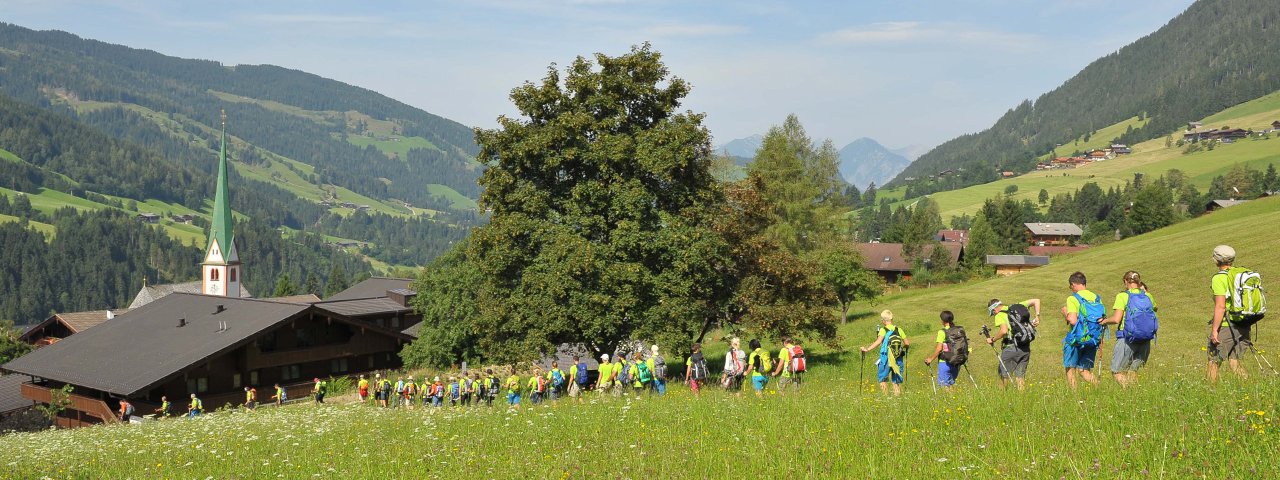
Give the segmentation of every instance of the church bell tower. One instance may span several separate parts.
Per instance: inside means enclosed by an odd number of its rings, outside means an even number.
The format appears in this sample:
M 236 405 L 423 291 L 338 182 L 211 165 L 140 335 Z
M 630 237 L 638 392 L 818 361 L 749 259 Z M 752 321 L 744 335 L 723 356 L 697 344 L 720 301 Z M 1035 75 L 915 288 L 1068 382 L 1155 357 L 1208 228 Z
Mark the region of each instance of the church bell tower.
M 241 296 L 243 276 L 242 268 L 234 242 L 233 227 L 234 221 L 230 204 L 228 182 L 228 167 L 226 153 L 226 116 L 224 110 L 221 115 L 222 124 L 221 143 L 219 158 L 217 185 L 205 257 L 202 263 L 202 293 L 237 298 Z

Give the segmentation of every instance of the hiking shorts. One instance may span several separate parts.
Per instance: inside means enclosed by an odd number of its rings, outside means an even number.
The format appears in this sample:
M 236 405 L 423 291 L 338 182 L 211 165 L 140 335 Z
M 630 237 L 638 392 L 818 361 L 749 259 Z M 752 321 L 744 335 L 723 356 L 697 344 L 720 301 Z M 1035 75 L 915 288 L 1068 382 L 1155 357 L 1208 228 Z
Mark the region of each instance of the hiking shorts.
M 570 383 L 568 390 L 568 396 L 572 398 L 577 398 L 581 393 L 581 389 L 577 383 Z
M 1243 352 L 1252 347 L 1250 329 L 1241 328 L 1224 320 L 1218 332 L 1219 344 L 1213 344 L 1210 337 L 1207 350 L 1210 361 L 1219 362 L 1229 359 L 1234 359 L 1238 360 Z
M 696 393 L 700 391 L 701 384 L 705 381 L 704 380 L 694 379 L 690 379 L 688 383 L 692 392 Z
M 937 367 L 937 384 L 941 386 L 948 387 L 954 385 L 959 371 L 960 367 L 952 366 L 948 363 L 944 361 L 939 361 Z
M 903 383 L 903 379 L 902 374 L 893 372 L 889 365 L 889 361 L 886 357 L 882 357 L 877 363 L 878 382 L 883 383 L 890 382 L 897 384 Z M 901 358 L 897 360 L 898 372 L 905 372 L 905 360 Z
M 1064 345 L 1063 350 L 1063 366 L 1067 369 L 1092 370 L 1094 366 L 1097 352 L 1097 346 L 1084 346 Z
M 507 400 L 509 405 L 520 405 L 520 395 L 517 393 L 509 393 L 507 396 Z
M 1030 353 L 1029 348 L 1020 348 L 1015 345 L 1007 345 L 1001 351 L 999 356 L 1000 360 L 997 364 L 998 375 L 1003 379 L 1011 378 L 1010 372 L 1014 378 L 1024 378 L 1029 364 Z
M 754 390 L 758 392 L 763 391 L 768 382 L 768 377 L 762 376 L 758 376 L 752 375 L 752 383 Z
M 794 379 L 790 376 L 779 376 L 778 379 L 779 379 L 778 388 L 780 390 L 784 390 L 793 384 Z
M 1131 343 L 1122 338 L 1117 340 L 1115 345 L 1111 362 L 1111 370 L 1113 374 L 1130 371 L 1135 371 L 1142 367 L 1147 361 L 1149 357 L 1151 346 L 1151 341 L 1136 342 Z

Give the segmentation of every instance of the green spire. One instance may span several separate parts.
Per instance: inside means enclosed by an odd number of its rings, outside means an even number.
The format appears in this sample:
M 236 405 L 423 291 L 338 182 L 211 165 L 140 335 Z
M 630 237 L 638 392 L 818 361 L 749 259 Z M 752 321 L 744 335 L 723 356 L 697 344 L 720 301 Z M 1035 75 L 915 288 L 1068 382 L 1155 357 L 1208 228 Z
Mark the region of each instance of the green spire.
M 206 254 L 215 239 L 221 250 L 221 255 L 225 261 L 232 251 L 233 233 L 233 219 L 229 196 L 228 179 L 228 168 L 226 152 L 225 111 L 222 111 L 222 119 L 221 150 L 220 148 L 216 194 L 212 214 L 212 222 Z

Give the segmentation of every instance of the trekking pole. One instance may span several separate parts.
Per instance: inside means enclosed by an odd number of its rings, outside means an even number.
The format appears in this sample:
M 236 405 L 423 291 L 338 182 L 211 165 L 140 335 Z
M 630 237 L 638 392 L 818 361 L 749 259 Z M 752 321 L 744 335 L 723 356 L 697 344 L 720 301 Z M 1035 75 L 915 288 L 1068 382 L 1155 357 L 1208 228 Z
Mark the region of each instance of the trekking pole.
M 863 386 L 864 378 L 863 373 L 865 369 L 865 351 L 861 352 L 860 366 L 859 387 L 859 391 Z
M 1259 369 L 1263 370 L 1262 363 L 1265 362 L 1268 368 L 1272 371 L 1274 375 L 1280 374 L 1264 355 L 1259 354 L 1254 347 L 1255 336 L 1249 343 L 1249 348 L 1255 357 L 1255 359 L 1259 364 Z M 1254 326 L 1250 326 L 1251 331 Z
M 937 384 L 935 375 L 931 369 L 930 373 L 931 383 L 933 394 L 935 394 L 936 396 L 937 390 Z M 928 362 L 925 362 L 927 368 L 929 366 Z
M 1005 374 L 1012 380 L 1012 373 L 1004 363 L 999 351 L 996 350 L 993 341 L 989 345 L 994 353 L 1001 368 Z M 989 330 L 987 326 L 983 325 L 981 332 L 985 339 L 990 339 Z
M 979 388 L 975 380 L 967 366 L 967 362 L 963 367 L 966 373 L 971 380 L 971 381 L 975 388 L 975 390 Z

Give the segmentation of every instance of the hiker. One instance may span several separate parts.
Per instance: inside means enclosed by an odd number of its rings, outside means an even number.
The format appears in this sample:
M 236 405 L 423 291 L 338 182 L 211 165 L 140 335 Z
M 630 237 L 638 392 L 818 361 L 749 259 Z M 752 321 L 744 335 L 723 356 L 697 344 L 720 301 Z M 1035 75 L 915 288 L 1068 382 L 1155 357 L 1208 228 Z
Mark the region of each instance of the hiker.
M 279 383 L 274 383 L 274 389 L 275 393 L 272 398 L 274 400 L 277 407 L 281 406 L 283 402 L 287 399 L 287 394 L 285 389 L 281 387 Z
M 641 352 L 638 351 L 633 353 L 629 372 L 629 379 L 632 383 L 633 388 L 637 398 L 647 389 L 653 380 L 652 373 Z
M 249 386 L 244 387 L 245 395 L 245 401 L 243 405 L 246 409 L 252 410 L 256 408 L 257 404 L 257 397 L 256 388 Z
M 1251 331 L 1253 324 L 1260 320 L 1265 309 L 1265 300 L 1262 293 L 1260 276 L 1248 269 L 1235 266 L 1236 252 L 1231 246 L 1219 245 L 1213 249 L 1213 257 L 1218 270 L 1211 279 L 1211 288 L 1214 299 L 1213 313 L 1210 325 L 1208 347 L 1208 380 L 1217 383 L 1221 361 L 1226 360 L 1232 372 L 1244 379 L 1249 375 L 1239 360 L 1246 349 L 1252 349 Z
M 792 363 L 792 356 L 794 344 L 790 336 L 783 336 L 783 347 L 779 350 L 778 357 L 778 361 L 772 373 L 772 377 L 779 377 L 779 380 L 777 389 L 784 393 L 788 387 L 792 385 L 793 378 Z
M 402 406 L 405 387 L 404 377 L 398 377 L 394 387 L 394 396 L 392 399 L 392 407 L 395 408 Z
M 535 366 L 532 371 L 532 374 L 528 381 L 527 385 L 530 391 L 529 397 L 531 405 L 536 405 L 541 403 L 548 382 L 544 377 L 540 367 Z
M 520 386 L 519 388 L 520 379 L 515 366 L 512 366 L 511 371 L 511 375 L 506 379 L 507 397 L 508 405 L 513 406 L 518 409 L 520 404 Z
M 632 387 L 631 383 L 633 380 L 631 376 L 632 369 L 629 361 L 625 353 L 619 353 L 616 358 L 618 360 L 614 362 L 614 369 L 615 375 L 614 382 L 614 396 L 621 396 L 626 395 L 626 391 Z
M 601 355 L 598 367 L 598 376 L 595 391 L 602 393 L 609 391 L 612 385 L 613 373 L 613 366 L 610 362 L 610 355 L 606 353 Z
M 470 406 L 473 398 L 474 398 L 479 381 L 478 374 L 474 373 L 469 377 L 464 375 L 463 388 L 463 398 L 462 402 L 463 406 Z M 479 403 L 478 398 L 476 398 L 476 403 Z
M 568 394 L 570 398 L 575 398 L 579 403 L 583 402 L 583 395 L 589 384 L 589 372 L 586 362 L 582 360 L 579 355 L 574 355 L 573 360 L 574 364 L 571 368 L 568 390 Z
M 486 369 L 486 373 L 488 376 L 488 385 L 486 399 L 487 406 L 492 407 L 493 401 L 498 397 L 501 387 L 501 382 L 498 377 L 494 374 L 492 369 Z
M 546 388 L 550 400 L 554 401 L 558 400 L 559 391 L 564 385 L 566 378 L 566 374 L 558 367 L 558 361 L 553 360 L 551 364 L 551 370 L 546 373 L 546 383 L 550 384 Z
M 745 373 L 746 363 L 746 354 L 741 350 L 739 338 L 734 337 L 730 339 L 730 347 L 725 357 L 725 363 L 722 372 L 722 385 L 726 390 L 733 391 L 740 391 L 741 381 Z
M 696 396 L 700 396 L 700 390 L 709 374 L 707 363 L 701 351 L 701 347 L 700 343 L 694 343 L 691 348 L 692 352 L 686 361 L 686 367 L 685 378 L 691 390 Z
M 936 383 L 939 387 L 948 388 L 954 386 L 961 366 L 967 359 L 969 351 L 968 340 L 963 328 L 954 324 L 954 314 L 949 311 L 941 311 L 940 316 L 941 328 L 938 332 L 936 339 L 937 345 L 933 353 L 924 360 L 925 365 L 929 366 L 933 360 L 938 359 Z
M 450 376 L 448 385 L 447 386 L 449 402 L 451 407 L 457 406 L 459 402 L 461 394 L 461 387 L 456 376 Z
M 369 400 L 369 382 L 362 373 L 359 377 L 358 386 L 358 391 L 359 399 L 362 404 Z
M 1072 292 L 1061 311 L 1069 329 L 1063 341 L 1063 363 L 1068 383 L 1074 391 L 1077 386 L 1077 375 L 1095 386 L 1099 382 L 1092 372 L 1103 332 L 1100 322 L 1105 315 L 1105 308 L 1101 302 L 1101 297 L 1087 289 L 1086 275 L 1078 271 L 1069 275 L 1069 285 Z
M 433 407 L 442 407 L 445 393 L 445 386 L 443 385 L 439 376 L 434 376 L 433 382 L 430 393 L 431 400 Z
M 190 400 L 187 417 L 195 417 L 201 414 L 203 410 L 203 403 L 194 392 L 190 396 Z
M 906 353 L 909 348 L 909 340 L 901 330 L 892 323 L 894 317 L 890 310 L 883 310 L 881 314 L 882 326 L 878 329 L 877 338 L 873 343 L 860 349 L 864 353 L 879 347 L 879 359 L 877 363 L 878 380 L 882 393 L 887 394 L 889 382 L 893 384 L 893 392 L 894 396 L 901 395 L 901 387 L 905 374 L 905 359 Z
M 753 388 L 757 397 L 762 397 L 764 389 L 768 382 L 771 364 L 769 352 L 763 348 L 759 339 L 753 339 L 748 343 L 752 350 L 748 362 L 748 370 L 751 372 Z
M 406 408 L 412 408 L 415 401 L 419 393 L 419 389 L 413 377 L 409 376 L 405 383 L 403 397 L 403 403 Z
M 651 345 L 651 354 L 646 362 L 652 376 L 652 392 L 660 396 L 665 394 L 666 363 L 664 358 L 659 352 L 659 347 L 656 345 Z
M 994 347 L 998 341 L 1000 350 L 997 354 L 997 371 L 1003 387 L 1007 388 L 1010 378 L 1014 380 L 1017 390 L 1024 390 L 1026 373 L 1029 363 L 1031 343 L 1035 338 L 1041 312 L 1041 301 L 1036 297 L 1006 306 L 998 299 L 993 299 L 988 303 L 987 312 L 997 330 L 994 336 L 988 335 L 985 325 L 983 331 L 987 343 Z
M 384 408 L 389 408 L 389 405 L 392 387 L 389 377 L 383 377 L 379 387 L 379 391 L 381 395 L 379 400 L 380 402 L 380 406 Z
M 126 399 L 121 399 L 119 402 L 119 416 L 120 420 L 124 422 L 128 422 L 130 417 L 132 416 L 135 411 L 134 407 L 131 402 Z
M 154 411 L 153 418 L 159 419 L 167 417 L 171 415 L 172 406 L 170 401 L 167 398 L 167 396 L 161 396 L 161 405 Z
M 1133 385 L 1137 380 L 1137 372 L 1148 360 L 1152 341 L 1155 337 L 1157 329 L 1156 304 L 1154 299 L 1146 290 L 1138 272 L 1129 270 L 1121 277 L 1126 289 L 1117 294 L 1113 303 L 1113 313 L 1109 319 L 1104 319 L 1101 323 L 1105 325 L 1113 324 L 1117 325 L 1115 345 L 1111 362 L 1111 370 L 1115 379 L 1123 386 Z
M 315 398 L 315 402 L 318 404 L 324 404 L 324 398 L 327 392 L 327 382 L 320 379 L 317 376 L 314 380 L 313 394 Z

